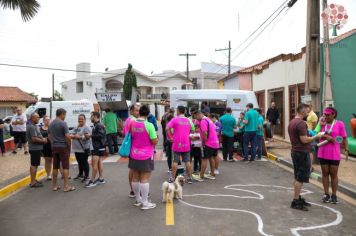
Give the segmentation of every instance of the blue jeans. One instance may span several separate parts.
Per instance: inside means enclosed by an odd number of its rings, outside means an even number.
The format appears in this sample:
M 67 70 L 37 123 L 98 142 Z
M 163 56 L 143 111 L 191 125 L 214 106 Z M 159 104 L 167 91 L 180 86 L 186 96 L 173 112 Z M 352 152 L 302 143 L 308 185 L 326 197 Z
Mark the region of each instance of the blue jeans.
M 244 160 L 248 160 L 249 148 L 249 144 L 251 144 L 251 159 L 249 160 L 253 161 L 255 160 L 256 152 L 256 145 L 257 131 L 245 131 L 243 137 L 243 142 L 244 156 Z
M 263 136 L 259 135 L 257 135 L 257 142 L 256 140 L 257 144 L 257 155 L 259 160 L 261 160 L 262 156 L 262 150 Z

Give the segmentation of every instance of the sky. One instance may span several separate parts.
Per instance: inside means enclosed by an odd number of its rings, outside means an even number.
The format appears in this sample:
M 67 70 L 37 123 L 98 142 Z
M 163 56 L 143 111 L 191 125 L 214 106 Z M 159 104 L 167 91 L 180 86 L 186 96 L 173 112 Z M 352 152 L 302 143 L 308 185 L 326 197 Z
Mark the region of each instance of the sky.
M 190 58 L 190 69 L 199 69 L 201 62 L 227 63 L 227 51 L 217 53 L 215 49 L 227 47 L 230 39 L 232 46 L 232 64 L 238 66 L 251 66 L 281 53 L 298 53 L 305 44 L 306 38 L 306 0 L 299 0 L 288 12 L 283 11 L 269 27 L 245 50 L 240 54 L 242 47 L 237 47 L 286 0 L 132 0 L 128 1 L 106 0 L 54 0 L 48 1 L 40 0 L 41 7 L 38 14 L 29 22 L 23 22 L 19 11 L 6 10 L 0 9 L 0 63 L 16 64 L 71 69 L 75 69 L 76 64 L 82 62 L 90 62 L 92 71 L 103 72 L 105 68 L 114 69 L 126 68 L 128 63 L 133 64 L 134 68 L 147 74 L 159 73 L 165 70 L 185 71 L 186 67 L 185 57 L 177 56 L 182 53 L 194 53 L 198 55 Z M 75 73 L 0 66 L 0 86 L 16 86 L 27 92 L 33 92 L 43 97 L 50 97 L 52 72 L 55 76 L 55 89 L 60 90 L 60 82 L 75 78 Z M 331 2 L 343 5 L 348 10 L 349 22 L 339 31 L 339 35 L 356 27 L 356 0 L 335 0 Z M 221 69 L 217 65 L 217 71 Z

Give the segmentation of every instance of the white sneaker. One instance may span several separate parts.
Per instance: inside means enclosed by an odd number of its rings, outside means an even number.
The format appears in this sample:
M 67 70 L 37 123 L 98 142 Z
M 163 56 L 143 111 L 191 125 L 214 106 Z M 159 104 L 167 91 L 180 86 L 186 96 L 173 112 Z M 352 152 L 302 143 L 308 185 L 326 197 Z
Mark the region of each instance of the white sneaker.
M 220 175 L 219 170 L 214 170 L 214 174 L 217 175 L 219 175 L 219 173 Z
M 135 201 L 135 203 L 133 205 L 137 207 L 143 206 L 142 205 L 142 203 L 140 202 Z
M 152 209 L 156 207 L 156 204 L 149 202 L 148 203 L 144 205 L 142 204 L 141 210 L 147 210 Z

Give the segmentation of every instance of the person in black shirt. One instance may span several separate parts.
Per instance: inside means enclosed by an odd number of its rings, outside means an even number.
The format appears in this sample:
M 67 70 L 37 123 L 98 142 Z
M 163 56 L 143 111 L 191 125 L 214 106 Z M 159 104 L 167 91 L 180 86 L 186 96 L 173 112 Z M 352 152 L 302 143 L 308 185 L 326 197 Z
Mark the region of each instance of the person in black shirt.
M 4 137 L 4 122 L 1 118 L 0 121 L 0 147 L 2 155 L 3 156 L 5 156 L 5 152 Z
M 271 129 L 272 137 L 274 136 L 275 128 L 276 124 L 277 125 L 279 117 L 280 116 L 279 111 L 275 104 L 275 102 L 272 102 L 270 108 L 268 108 L 267 113 L 267 119 L 271 126 Z M 273 138 L 270 140 L 273 141 Z

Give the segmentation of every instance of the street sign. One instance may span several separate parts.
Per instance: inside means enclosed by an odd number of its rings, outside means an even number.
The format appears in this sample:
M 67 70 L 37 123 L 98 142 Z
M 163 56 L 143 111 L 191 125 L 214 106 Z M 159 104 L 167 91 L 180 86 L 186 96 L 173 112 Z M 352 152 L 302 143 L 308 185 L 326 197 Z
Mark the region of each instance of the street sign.
M 121 93 L 105 92 L 107 93 L 96 93 L 96 95 L 98 102 L 118 102 L 122 101 L 121 97 Z
M 312 100 L 312 99 L 311 95 L 304 95 L 306 96 L 301 96 L 301 103 L 307 104 L 311 104 Z

